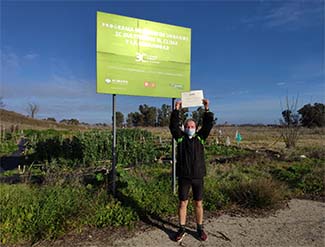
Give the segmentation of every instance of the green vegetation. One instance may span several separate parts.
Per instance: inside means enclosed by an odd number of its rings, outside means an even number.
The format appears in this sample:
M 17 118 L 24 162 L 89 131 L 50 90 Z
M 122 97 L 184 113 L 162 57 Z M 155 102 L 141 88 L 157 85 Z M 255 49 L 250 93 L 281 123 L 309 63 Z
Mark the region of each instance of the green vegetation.
M 0 178 L 9 178 L 13 176 L 25 176 L 22 183 L 14 185 L 0 184 L 0 233 L 1 244 L 31 244 L 43 239 L 54 239 L 73 229 L 81 229 L 89 227 L 131 226 L 140 219 L 145 221 L 148 216 L 163 218 L 176 215 L 178 204 L 177 196 L 172 194 L 170 165 L 159 163 L 160 158 L 170 156 L 171 149 L 170 144 L 162 144 L 158 137 L 148 131 L 137 129 L 119 129 L 117 136 L 117 150 L 118 158 L 116 199 L 107 192 L 107 187 L 110 183 L 110 176 L 103 170 L 97 170 L 101 164 L 110 164 L 111 154 L 111 133 L 107 131 L 94 130 L 86 132 L 49 130 L 45 131 L 25 131 L 24 135 L 27 140 L 26 149 L 31 166 L 26 169 L 26 174 L 19 174 L 17 170 L 1 174 Z M 323 147 L 297 148 L 275 159 L 272 155 L 232 146 L 215 145 L 211 143 L 206 145 L 207 167 L 207 175 L 205 179 L 204 204 L 205 210 L 212 211 L 237 207 L 247 209 L 264 209 L 277 208 L 285 199 L 297 196 L 302 197 L 325 197 L 325 184 L 324 151 Z M 42 185 L 32 185 L 37 177 L 42 177 Z M 218 157 L 230 159 L 218 164 Z M 192 215 L 193 207 L 190 202 L 188 211 Z
M 308 159 L 302 162 L 295 162 L 288 166 L 274 168 L 270 171 L 274 177 L 280 181 L 284 182 L 298 195 L 302 195 L 306 194 L 313 195 L 325 195 L 324 190 L 325 192 L 325 177 L 324 179 L 325 170 L 324 163 L 318 160 Z
M 14 142 L 14 140 L 7 140 L 9 141 L 1 142 L 0 145 L 0 156 L 1 156 L 13 153 L 13 152 L 17 151 L 17 143 Z
M 98 227 L 128 225 L 138 219 L 136 214 L 129 208 L 123 207 L 120 202 L 110 197 L 102 190 L 93 193 L 85 188 L 79 187 L 69 186 L 61 188 L 57 186 L 33 187 L 21 184 L 19 185 L 1 185 L 0 209 L 1 211 L 0 225 L 1 229 L 1 241 L 3 244 L 17 242 L 28 242 L 33 243 L 41 239 L 48 239 L 57 237 L 63 234 L 68 230 L 74 227 L 85 225 L 92 225 Z
M 29 161 L 33 161 L 39 163 L 58 161 L 63 164 L 73 167 L 96 165 L 100 164 L 104 161 L 111 160 L 112 135 L 110 131 L 98 130 L 93 130 L 86 132 L 73 132 L 49 130 L 47 131 L 30 131 L 25 133 L 28 142 L 26 148 L 29 155 Z M 134 166 L 134 165 L 151 163 L 155 162 L 162 154 L 160 150 L 162 147 L 156 144 L 157 138 L 151 132 L 138 129 L 119 129 L 117 132 L 117 153 L 119 162 L 125 166 Z
M 238 147 L 232 146 L 219 145 L 211 144 L 206 147 L 206 154 L 210 157 L 220 156 L 227 157 L 244 156 L 251 153 L 252 152 Z
M 19 137 L 16 133 L 9 131 L 11 132 L 0 132 L 1 133 L 0 138 L 0 156 L 7 155 L 12 153 L 18 150 L 17 143 L 17 141 Z

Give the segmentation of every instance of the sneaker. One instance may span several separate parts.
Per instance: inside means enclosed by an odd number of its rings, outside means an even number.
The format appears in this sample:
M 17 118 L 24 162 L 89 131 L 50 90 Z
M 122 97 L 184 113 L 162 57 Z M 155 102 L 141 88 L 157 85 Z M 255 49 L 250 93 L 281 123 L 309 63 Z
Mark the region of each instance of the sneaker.
M 186 234 L 186 233 L 185 229 L 179 228 L 178 232 L 176 233 L 175 240 L 177 242 L 181 242 Z
M 199 237 L 202 241 L 206 241 L 207 239 L 207 235 L 203 229 L 199 230 L 197 232 L 199 236 Z

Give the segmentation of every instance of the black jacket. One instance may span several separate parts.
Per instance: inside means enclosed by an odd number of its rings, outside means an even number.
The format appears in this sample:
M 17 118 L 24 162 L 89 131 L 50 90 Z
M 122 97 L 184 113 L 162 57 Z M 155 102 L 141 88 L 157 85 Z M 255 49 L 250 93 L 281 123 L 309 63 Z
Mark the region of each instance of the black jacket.
M 206 174 L 206 169 L 204 155 L 204 143 L 208 136 L 213 126 L 214 117 L 212 112 L 205 112 L 203 115 L 203 123 L 201 129 L 190 139 L 187 134 L 183 132 L 180 128 L 179 124 L 180 120 L 178 110 L 174 110 L 171 115 L 170 123 L 169 127 L 173 137 L 177 142 L 177 152 L 176 175 L 177 177 L 196 178 L 203 178 Z

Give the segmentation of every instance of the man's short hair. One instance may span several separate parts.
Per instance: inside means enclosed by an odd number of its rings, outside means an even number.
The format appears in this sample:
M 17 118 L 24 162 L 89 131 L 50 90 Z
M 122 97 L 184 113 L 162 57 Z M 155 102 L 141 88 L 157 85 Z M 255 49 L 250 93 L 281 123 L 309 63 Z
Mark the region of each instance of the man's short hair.
M 186 127 L 188 123 L 188 122 L 193 121 L 195 123 L 196 129 L 198 127 L 197 124 L 197 123 L 193 118 L 190 118 L 186 119 L 184 123 L 184 127 Z

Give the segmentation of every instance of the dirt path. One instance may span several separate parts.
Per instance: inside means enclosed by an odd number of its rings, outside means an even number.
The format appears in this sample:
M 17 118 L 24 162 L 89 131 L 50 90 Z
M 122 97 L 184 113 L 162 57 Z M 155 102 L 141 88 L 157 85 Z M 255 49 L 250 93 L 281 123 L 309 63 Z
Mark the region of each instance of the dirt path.
M 313 246 L 317 247 L 321 247 L 325 246 L 325 203 L 315 201 L 294 199 L 290 201 L 287 208 L 279 210 L 267 217 L 248 217 L 223 215 L 207 219 L 205 223 L 205 228 L 208 234 L 208 240 L 204 242 L 199 241 L 196 237 L 194 224 L 189 224 L 188 233 L 181 244 L 183 246 L 199 247 L 200 246 L 237 247 L 241 246 L 246 247 L 309 247 Z M 127 246 L 132 247 L 152 246 L 157 247 L 180 246 L 181 245 L 172 240 L 176 230 L 176 225 L 172 223 L 166 222 L 164 224 L 160 222 L 156 227 L 146 225 L 130 233 L 126 231 L 117 232 L 103 231 L 98 235 L 97 233 L 83 233 L 80 237 L 74 236 L 66 237 L 51 243 L 45 242 L 36 244 L 37 247 L 43 246 L 66 247 L 106 247 L 108 246 L 121 247 Z
M 205 242 L 201 242 L 195 238 L 195 229 L 190 229 L 181 246 L 222 246 L 226 247 L 231 246 L 263 246 L 286 247 L 290 246 L 294 247 L 303 246 L 325 246 L 325 203 L 305 200 L 292 200 L 289 204 L 289 208 L 278 211 L 273 215 L 265 218 L 237 217 L 232 217 L 228 215 L 222 215 L 221 217 L 209 219 L 205 226 L 209 239 Z M 139 233 L 134 237 L 124 240 L 115 241 L 113 246 L 177 246 L 178 244 L 169 240 L 172 234 L 167 231 L 154 229 L 146 232 Z M 104 246 L 94 244 L 91 246 Z

